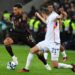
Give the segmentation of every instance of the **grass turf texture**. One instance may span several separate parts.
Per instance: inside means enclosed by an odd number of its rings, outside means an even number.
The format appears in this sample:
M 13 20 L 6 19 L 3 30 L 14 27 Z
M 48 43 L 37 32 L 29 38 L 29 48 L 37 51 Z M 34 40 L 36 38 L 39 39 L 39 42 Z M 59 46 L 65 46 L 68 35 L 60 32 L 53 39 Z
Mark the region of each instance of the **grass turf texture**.
M 15 54 L 18 58 L 19 64 L 16 68 L 15 70 L 8 70 L 6 69 L 6 65 L 8 61 L 11 61 L 11 59 L 9 55 L 6 51 L 3 45 L 0 45 L 0 75 L 75 75 L 75 73 L 70 70 L 71 69 L 57 69 L 53 68 L 52 71 L 47 71 L 44 66 L 38 59 L 35 54 L 33 61 L 32 59 L 32 62 L 30 68 L 30 72 L 28 73 L 19 73 L 18 70 L 22 69 L 24 67 L 26 60 L 29 50 L 29 47 L 26 46 L 14 45 L 12 47 Z M 68 56 L 68 60 L 64 63 L 70 64 L 75 63 L 75 51 L 67 51 Z M 50 54 L 48 57 L 48 63 L 51 64 L 50 59 Z M 62 62 L 62 57 L 60 53 L 60 60 L 58 61 Z

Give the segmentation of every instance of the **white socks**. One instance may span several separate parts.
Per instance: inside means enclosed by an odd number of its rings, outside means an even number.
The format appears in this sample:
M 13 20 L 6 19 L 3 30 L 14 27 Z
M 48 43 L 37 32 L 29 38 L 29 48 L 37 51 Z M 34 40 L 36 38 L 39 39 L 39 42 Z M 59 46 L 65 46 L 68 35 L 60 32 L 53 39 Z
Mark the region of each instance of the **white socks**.
M 46 51 L 44 54 L 44 57 L 47 61 L 48 55 L 48 53 Z M 61 53 L 63 57 L 67 57 L 65 50 L 62 52 Z
M 70 65 L 62 63 L 58 63 L 58 68 L 72 68 L 72 65 Z
M 44 52 L 44 57 L 46 61 L 48 57 L 48 53 L 46 52 Z
M 63 57 L 67 57 L 65 50 L 62 52 L 61 52 Z
M 33 59 L 33 54 L 31 53 L 29 53 L 27 59 L 25 69 L 29 69 L 30 64 L 32 59 Z
M 50 71 L 51 69 L 51 67 L 47 64 L 46 63 L 45 68 Z
M 13 62 L 17 57 L 15 56 L 13 56 L 12 58 Z
M 47 61 L 48 55 L 48 53 L 46 51 L 44 54 L 44 57 Z M 63 57 L 67 57 L 65 50 L 62 52 L 61 53 Z
M 18 61 L 16 56 L 13 56 L 12 59 L 15 64 L 18 65 Z

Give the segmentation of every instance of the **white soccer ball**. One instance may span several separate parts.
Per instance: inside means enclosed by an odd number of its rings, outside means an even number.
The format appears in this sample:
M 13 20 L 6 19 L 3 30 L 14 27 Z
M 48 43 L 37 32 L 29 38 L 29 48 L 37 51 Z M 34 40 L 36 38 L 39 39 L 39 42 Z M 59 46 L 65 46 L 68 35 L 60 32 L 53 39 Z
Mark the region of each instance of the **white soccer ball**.
M 7 65 L 7 69 L 10 70 L 14 70 L 16 66 L 17 65 L 13 62 L 8 62 Z

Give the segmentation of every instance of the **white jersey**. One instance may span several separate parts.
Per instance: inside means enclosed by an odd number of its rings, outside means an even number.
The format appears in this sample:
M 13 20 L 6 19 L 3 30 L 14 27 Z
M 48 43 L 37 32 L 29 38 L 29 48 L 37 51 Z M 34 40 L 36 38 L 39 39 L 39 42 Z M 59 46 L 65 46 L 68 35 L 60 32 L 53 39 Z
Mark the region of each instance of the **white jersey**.
M 47 41 L 51 43 L 57 42 L 55 43 L 60 43 L 60 35 L 59 22 L 58 23 L 57 18 L 59 15 L 55 12 L 53 11 L 49 16 L 46 21 L 47 25 L 47 31 L 45 37 L 45 41 Z

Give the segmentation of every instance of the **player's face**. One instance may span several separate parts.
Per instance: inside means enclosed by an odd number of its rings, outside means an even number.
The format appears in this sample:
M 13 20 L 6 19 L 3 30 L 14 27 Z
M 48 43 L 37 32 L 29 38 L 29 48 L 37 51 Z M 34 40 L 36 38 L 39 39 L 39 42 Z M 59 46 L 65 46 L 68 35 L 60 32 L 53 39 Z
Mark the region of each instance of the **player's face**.
M 14 15 L 18 15 L 21 11 L 21 9 L 16 7 L 13 7 L 13 11 Z
M 53 7 L 54 6 L 50 5 L 48 7 L 49 12 L 51 13 L 53 11 Z

